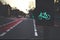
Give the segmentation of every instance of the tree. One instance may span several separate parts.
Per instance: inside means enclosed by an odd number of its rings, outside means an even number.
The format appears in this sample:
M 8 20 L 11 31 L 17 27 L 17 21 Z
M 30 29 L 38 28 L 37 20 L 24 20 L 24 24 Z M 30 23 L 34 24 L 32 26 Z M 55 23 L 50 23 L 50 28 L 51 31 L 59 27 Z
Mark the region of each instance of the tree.
M 0 12 L 2 16 L 7 17 L 10 15 L 10 11 L 11 9 L 10 5 L 2 5 L 0 8 Z
M 0 2 L 0 16 L 2 16 L 2 11 L 1 10 L 3 5 L 1 1 Z
M 17 17 L 18 17 L 18 11 L 20 10 L 17 9 L 13 9 L 15 10 L 11 10 L 11 15 Z

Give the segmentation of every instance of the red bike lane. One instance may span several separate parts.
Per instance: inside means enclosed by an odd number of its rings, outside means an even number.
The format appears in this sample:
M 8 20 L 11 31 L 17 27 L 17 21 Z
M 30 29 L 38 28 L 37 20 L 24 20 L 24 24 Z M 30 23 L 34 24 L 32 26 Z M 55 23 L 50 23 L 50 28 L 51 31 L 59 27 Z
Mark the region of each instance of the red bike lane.
M 10 31 L 12 29 L 24 20 L 24 18 L 19 18 L 13 21 L 14 22 L 9 23 L 1 28 L 0 31 L 2 33 Z

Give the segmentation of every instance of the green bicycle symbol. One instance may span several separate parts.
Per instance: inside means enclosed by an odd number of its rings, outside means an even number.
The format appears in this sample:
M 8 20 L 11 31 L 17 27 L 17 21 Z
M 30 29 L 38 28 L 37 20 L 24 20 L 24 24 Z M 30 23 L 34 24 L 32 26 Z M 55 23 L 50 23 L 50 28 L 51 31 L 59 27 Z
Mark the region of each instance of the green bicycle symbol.
M 39 19 L 40 20 L 45 19 L 46 20 L 50 20 L 51 16 L 45 12 L 43 13 L 41 12 L 38 17 Z

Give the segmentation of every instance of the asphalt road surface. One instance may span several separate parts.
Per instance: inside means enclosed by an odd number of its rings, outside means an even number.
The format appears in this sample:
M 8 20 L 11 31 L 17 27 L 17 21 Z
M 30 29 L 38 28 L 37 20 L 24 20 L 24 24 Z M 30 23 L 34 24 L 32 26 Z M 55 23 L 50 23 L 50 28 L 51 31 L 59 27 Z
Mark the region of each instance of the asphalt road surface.
M 34 26 L 33 20 L 31 19 L 27 19 L 25 20 L 21 23 L 19 24 L 14 28 L 5 34 L 4 36 L 0 37 L 0 39 L 37 39 L 35 38 L 40 39 L 40 37 L 35 35 Z M 38 35 L 38 34 L 37 33 L 37 35 Z
M 21 23 L 19 24 L 8 32 L 4 35 L 5 36 L 0 37 L 0 39 L 34 39 L 47 40 L 52 40 L 57 39 L 55 40 L 60 39 L 60 27 L 50 26 L 45 26 L 41 25 L 43 26 L 39 26 L 37 27 L 36 25 L 37 33 L 38 35 L 36 37 L 35 32 L 34 28 L 35 30 L 34 24 L 32 19 L 27 19 L 25 20 Z

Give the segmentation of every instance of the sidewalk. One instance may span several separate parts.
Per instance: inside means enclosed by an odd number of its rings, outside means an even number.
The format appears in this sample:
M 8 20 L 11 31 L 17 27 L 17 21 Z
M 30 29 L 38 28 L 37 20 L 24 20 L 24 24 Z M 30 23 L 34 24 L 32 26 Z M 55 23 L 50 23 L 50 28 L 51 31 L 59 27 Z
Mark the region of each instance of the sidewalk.
M 41 26 L 37 25 L 37 27 L 38 33 L 41 38 L 45 40 L 49 40 L 60 39 L 60 18 L 56 18 L 55 16 L 54 25 L 52 26 L 53 25 L 49 26 L 45 26 L 41 25 L 43 26 L 39 25 Z

